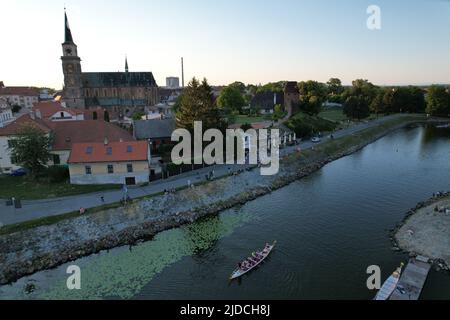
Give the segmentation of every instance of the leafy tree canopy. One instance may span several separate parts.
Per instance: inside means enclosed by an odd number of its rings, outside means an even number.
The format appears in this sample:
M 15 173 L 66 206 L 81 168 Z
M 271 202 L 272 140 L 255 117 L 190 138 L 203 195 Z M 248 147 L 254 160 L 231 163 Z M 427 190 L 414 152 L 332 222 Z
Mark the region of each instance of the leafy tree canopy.
M 204 131 L 211 128 L 215 128 L 223 131 L 227 126 L 225 121 L 221 117 L 220 112 L 216 105 L 213 95 L 211 87 L 205 78 L 201 83 L 194 77 L 189 83 L 180 97 L 177 102 L 176 112 L 177 126 L 179 128 L 183 128 L 193 132 L 194 121 L 202 121 Z
M 236 112 L 240 113 L 243 107 L 247 104 L 245 99 L 239 87 L 238 86 L 230 85 L 222 90 L 217 100 L 217 104 L 220 108 L 229 112 Z M 245 91 L 245 86 L 244 89 Z
M 29 170 L 33 176 L 40 172 L 47 164 L 51 157 L 50 151 L 51 139 L 50 137 L 36 127 L 29 125 L 25 125 L 20 131 L 18 135 L 11 143 L 11 156 L 15 163 Z

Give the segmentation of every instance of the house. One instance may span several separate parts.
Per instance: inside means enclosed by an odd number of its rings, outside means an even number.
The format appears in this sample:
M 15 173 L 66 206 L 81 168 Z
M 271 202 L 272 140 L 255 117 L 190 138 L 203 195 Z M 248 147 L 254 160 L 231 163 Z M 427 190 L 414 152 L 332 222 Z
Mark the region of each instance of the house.
M 0 87 L 0 96 L 6 99 L 11 106 L 17 105 L 23 108 L 31 109 L 33 106 L 33 104 L 38 102 L 40 93 L 37 89 L 29 87 Z
M 42 102 L 38 103 L 33 106 L 32 110 L 37 118 L 45 120 L 56 121 L 71 121 L 84 120 L 84 112 L 81 110 L 65 108 L 60 102 L 52 101 Z
M 48 165 L 66 165 L 72 148 L 72 145 L 76 143 L 100 143 L 107 139 L 112 142 L 122 141 L 126 142 L 135 140 L 132 135 L 125 130 L 113 124 L 103 121 L 90 120 L 76 121 L 54 121 L 37 118 L 33 112 L 32 113 L 24 115 L 15 120 L 6 126 L 0 129 L 0 171 L 7 172 L 19 168 L 11 158 L 10 153 L 11 140 L 16 138 L 24 126 L 34 126 L 52 138 L 52 144 L 50 147 L 50 151 L 52 158 Z
M 28 114 L 22 116 L 10 123 L 4 127 L 0 128 L 0 173 L 9 173 L 14 170 L 20 168 L 11 157 L 11 150 L 12 142 L 18 135 L 23 128 L 29 126 L 33 127 L 39 130 L 48 136 L 51 134 L 51 130 L 43 121 L 34 119 L 32 115 Z
M 68 163 L 69 164 L 70 180 L 71 184 L 83 185 L 90 184 L 121 184 L 132 185 L 148 183 L 150 171 L 149 167 L 151 157 L 148 142 L 144 141 L 129 141 L 109 142 L 106 138 L 103 143 L 76 143 L 72 147 Z
M 53 164 L 57 165 L 61 164 L 62 165 L 67 164 L 68 159 L 73 145 L 79 143 L 102 143 L 106 138 L 111 142 L 115 142 L 122 141 L 126 142 L 135 140 L 130 133 L 114 124 L 100 120 L 86 120 L 82 121 L 72 121 L 62 122 L 58 121 L 54 122 L 50 121 L 46 121 L 46 124 L 51 128 L 53 139 L 51 151 L 53 155 Z
M 3 127 L 8 124 L 15 120 L 12 110 L 8 102 L 4 98 L 0 98 L 0 128 Z
M 284 106 L 284 92 L 264 91 L 266 92 L 260 92 L 255 94 L 251 101 L 250 106 L 251 108 L 255 108 L 259 110 L 259 113 L 264 114 L 273 114 L 275 105 L 279 105 Z
M 162 144 L 172 144 L 171 137 L 173 132 L 176 128 L 176 124 L 174 119 L 164 119 L 162 120 L 142 120 L 134 121 L 133 130 L 133 136 L 138 140 L 149 140 L 152 145 L 152 151 L 157 152 L 159 148 Z

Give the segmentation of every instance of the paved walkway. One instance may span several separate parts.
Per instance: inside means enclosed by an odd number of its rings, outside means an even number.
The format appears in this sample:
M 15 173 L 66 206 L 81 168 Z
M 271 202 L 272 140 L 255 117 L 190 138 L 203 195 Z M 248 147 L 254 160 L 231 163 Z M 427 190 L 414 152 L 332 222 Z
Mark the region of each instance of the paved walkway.
M 122 190 L 113 190 L 79 195 L 60 198 L 26 201 L 22 201 L 22 209 L 16 209 L 10 206 L 6 206 L 4 200 L 0 205 L 0 225 L 6 225 L 36 219 L 47 216 L 59 215 L 64 213 L 76 211 L 82 207 L 87 209 L 120 201 L 124 195 Z M 193 183 L 197 183 L 205 181 L 205 175 L 213 169 L 215 172 L 215 177 L 221 177 L 229 174 L 230 170 L 233 172 L 246 167 L 237 165 L 216 165 L 214 166 L 200 169 L 175 176 L 165 180 L 161 180 L 150 183 L 148 186 L 128 189 L 128 193 L 131 198 L 146 196 L 162 192 L 166 189 L 171 189 L 186 186 L 189 180 Z M 393 115 L 353 126 L 334 133 L 335 139 L 347 135 L 348 135 L 397 117 L 401 117 L 401 115 Z M 299 146 L 291 146 L 280 150 L 280 155 L 283 156 L 294 152 Z M 300 142 L 301 149 L 306 149 L 311 148 L 314 144 L 309 141 Z M 102 196 L 104 197 L 104 202 L 100 201 Z M 325 141 L 330 138 L 326 138 L 321 142 Z

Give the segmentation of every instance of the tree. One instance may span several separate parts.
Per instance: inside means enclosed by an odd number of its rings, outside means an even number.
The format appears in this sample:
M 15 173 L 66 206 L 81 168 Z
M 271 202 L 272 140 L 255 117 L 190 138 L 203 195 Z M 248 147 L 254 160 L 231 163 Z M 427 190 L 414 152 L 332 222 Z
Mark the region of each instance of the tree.
M 327 96 L 327 87 L 322 83 L 315 81 L 310 80 L 306 82 L 301 82 L 298 84 L 300 95 L 300 109 L 306 113 L 310 115 L 316 115 L 321 112 L 322 105 L 325 101 Z
M 345 103 L 344 106 L 343 112 L 347 115 L 347 117 L 360 120 L 361 119 L 367 118 L 370 114 L 368 98 L 361 95 L 353 95 L 348 98 Z
M 367 80 L 361 79 L 357 79 L 352 82 L 352 87 L 349 92 L 350 97 L 351 96 L 362 96 L 364 97 L 371 103 L 373 99 L 374 99 L 378 92 L 378 87 L 374 85 L 370 82 Z
M 329 95 L 332 96 L 337 96 L 341 94 L 344 90 L 341 80 L 337 78 L 331 78 L 327 83 Z
M 450 116 L 450 95 L 449 91 L 445 87 L 441 86 L 434 85 L 429 87 L 427 96 L 426 101 L 427 105 L 426 110 L 427 113 L 436 116 Z
M 200 85 L 199 81 L 195 78 L 193 78 L 185 89 L 177 103 L 176 111 L 177 127 L 186 129 L 193 133 L 194 121 L 202 121 L 204 131 L 208 129 L 213 128 L 221 130 L 225 130 L 227 125 L 220 115 L 220 112 L 215 103 L 211 88 L 206 79 L 204 79 Z
M 243 95 L 244 95 L 246 91 L 246 87 L 244 83 L 237 81 L 232 83 L 227 87 L 231 87 L 236 89 L 240 91 L 239 92 Z
M 386 93 L 384 90 L 380 90 L 372 101 L 369 107 L 372 112 L 378 115 L 378 114 L 385 113 L 386 109 L 386 107 L 383 100 Z
M 135 120 L 142 120 L 142 117 L 146 115 L 144 112 L 135 112 L 134 114 L 133 112 L 132 119 Z
M 242 109 L 246 104 L 246 102 L 240 90 L 237 86 L 230 85 L 222 90 L 217 100 L 217 104 L 220 108 L 229 112 L 236 112 L 241 113 Z
M 284 117 L 284 113 L 281 105 L 279 104 L 278 104 L 274 106 L 274 112 L 272 116 L 272 119 L 275 121 L 277 121 L 283 118 Z
M 272 83 L 268 83 L 263 86 L 259 86 L 257 89 L 257 93 L 266 92 L 283 92 L 286 84 L 286 81 L 280 81 L 278 82 Z
M 11 157 L 15 163 L 29 170 L 32 175 L 35 176 L 45 167 L 51 158 L 50 149 L 51 140 L 44 132 L 32 125 L 27 125 L 21 128 L 17 137 L 11 141 Z
M 410 86 L 409 88 L 408 86 L 409 96 L 409 107 L 406 111 L 413 113 L 421 113 L 425 112 L 426 106 L 425 96 L 424 91 L 420 88 L 414 86 Z

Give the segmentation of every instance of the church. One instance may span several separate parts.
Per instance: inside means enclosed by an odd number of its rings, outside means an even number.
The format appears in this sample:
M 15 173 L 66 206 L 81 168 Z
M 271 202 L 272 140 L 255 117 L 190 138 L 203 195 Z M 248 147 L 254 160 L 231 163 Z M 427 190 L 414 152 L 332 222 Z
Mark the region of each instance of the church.
M 64 85 L 62 101 L 70 108 L 81 109 L 93 109 L 102 108 L 113 114 L 121 116 L 137 111 L 143 111 L 147 107 L 156 105 L 159 101 L 158 87 L 154 78 L 152 72 L 129 72 L 127 58 L 125 61 L 125 72 L 82 72 L 81 61 L 77 51 L 77 46 L 74 42 L 66 13 L 65 14 L 65 40 L 62 46 L 63 50 L 62 63 L 64 78 Z

